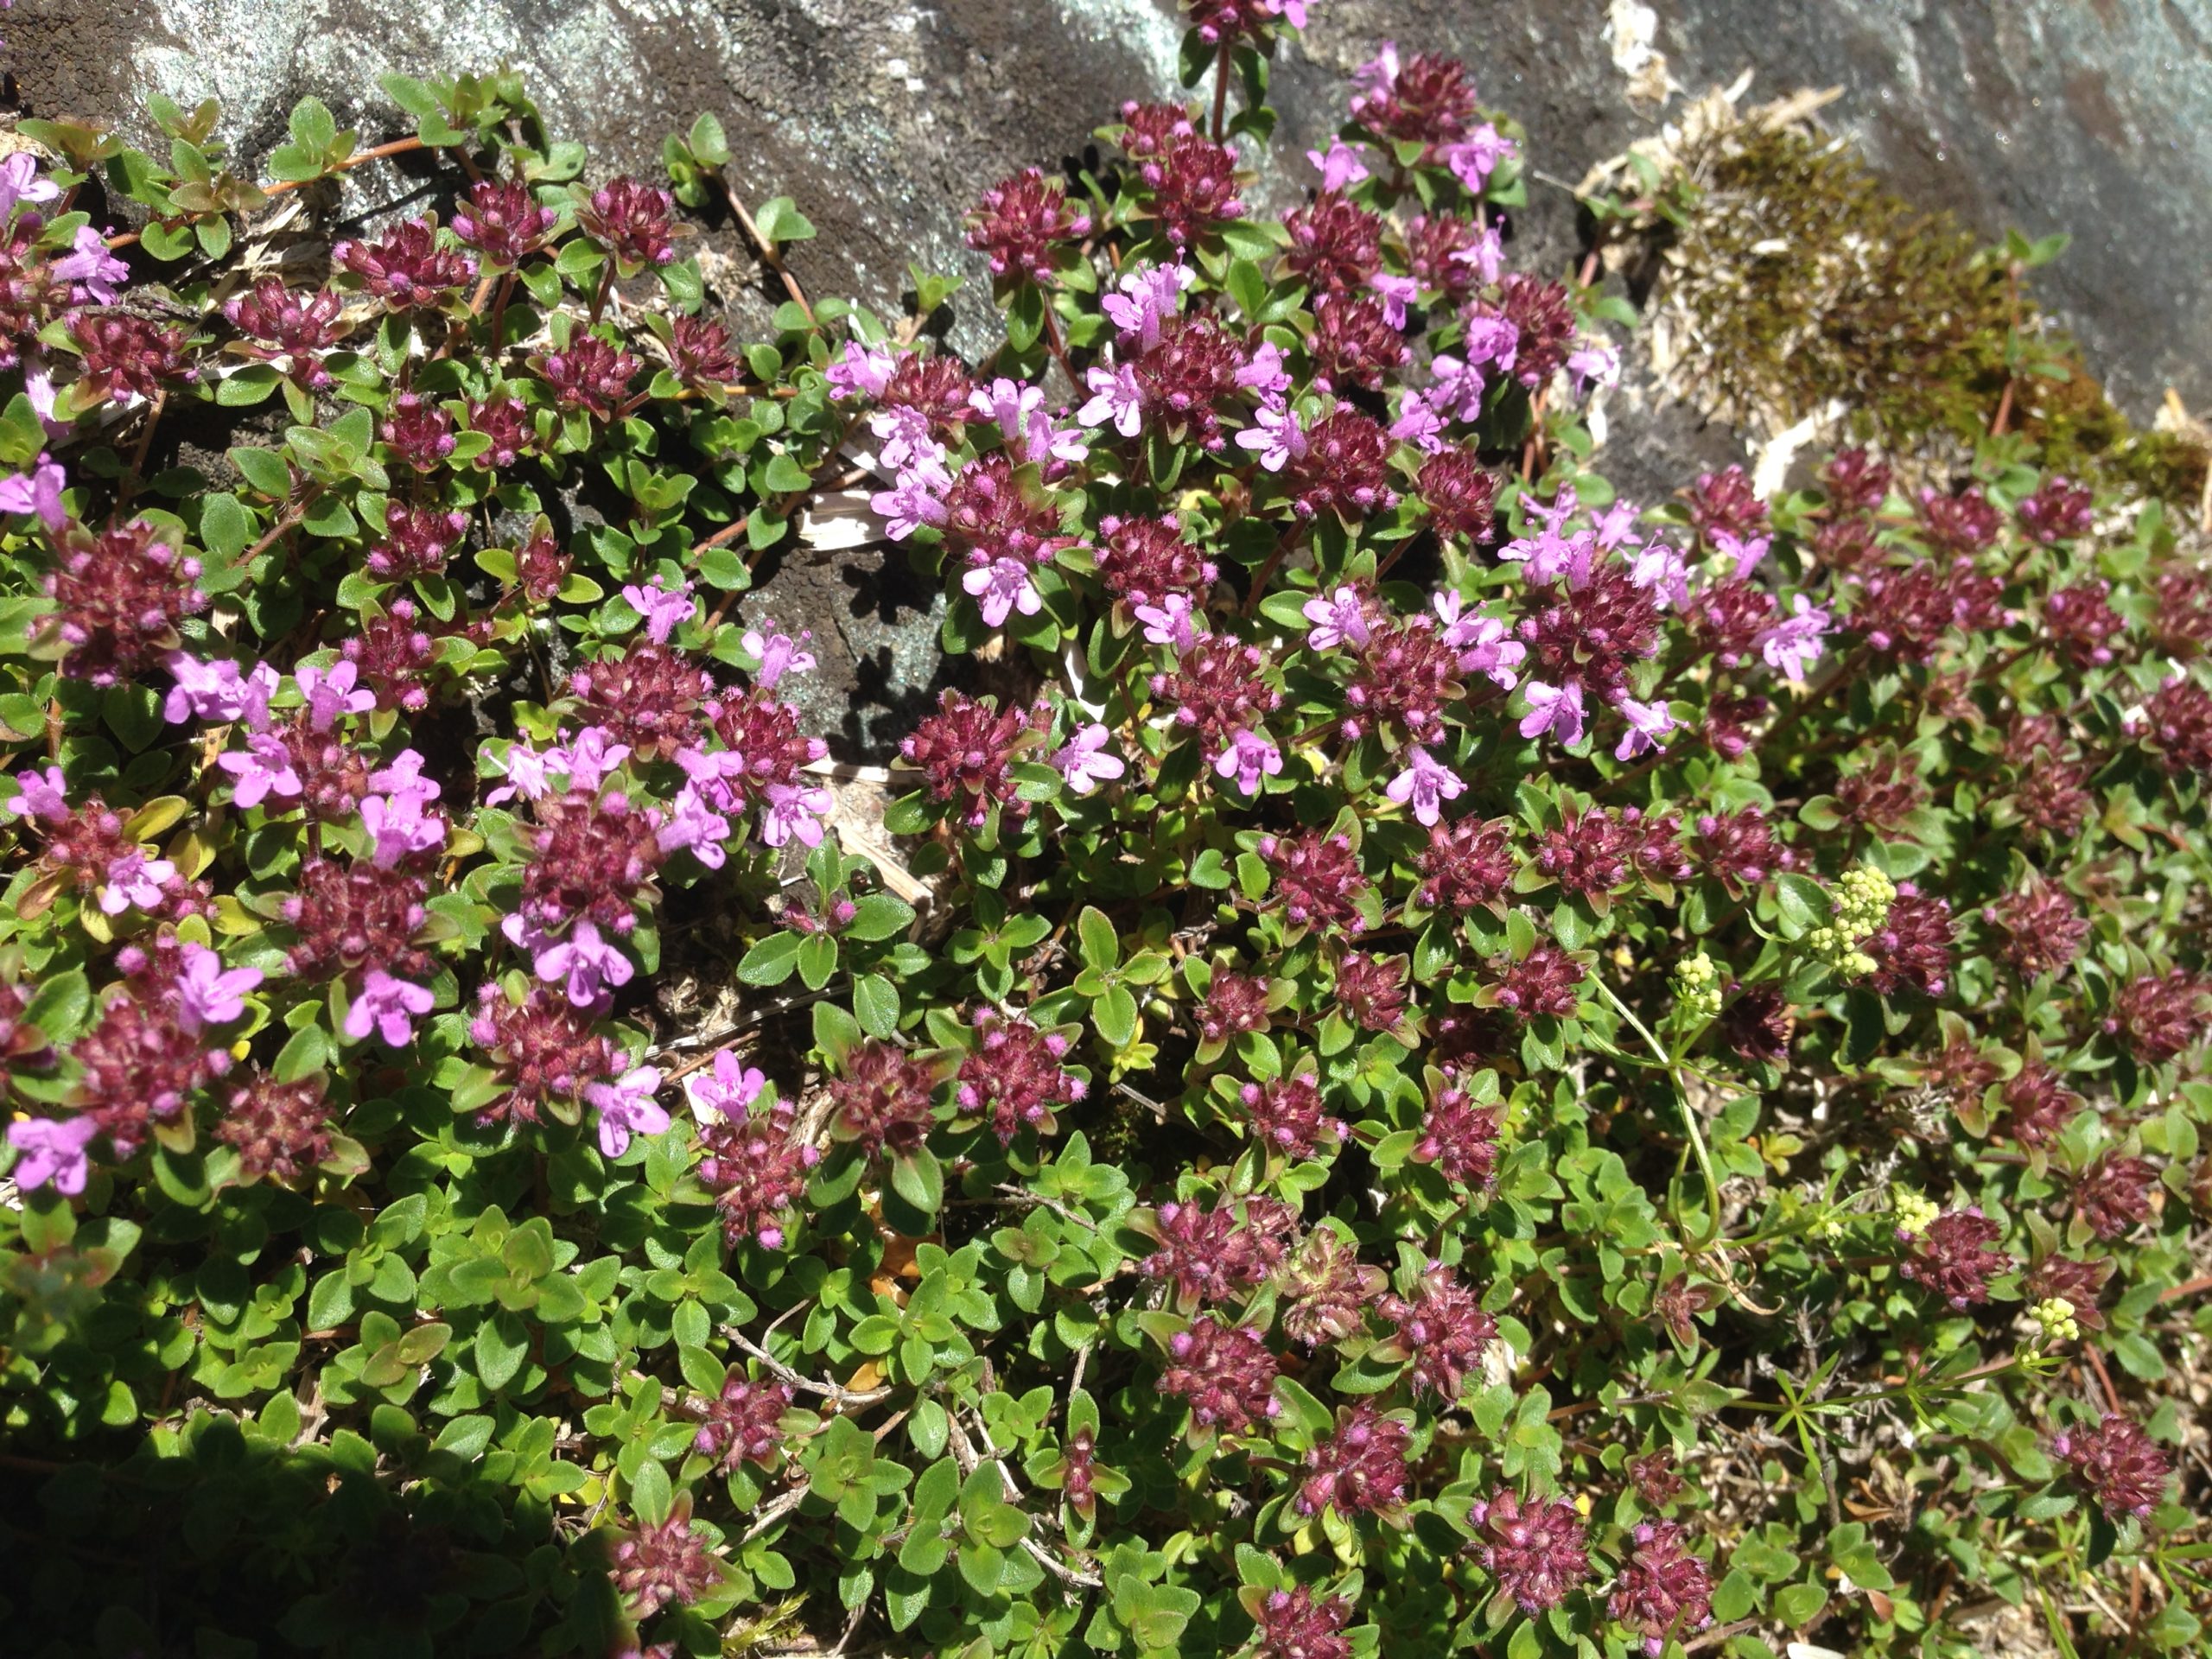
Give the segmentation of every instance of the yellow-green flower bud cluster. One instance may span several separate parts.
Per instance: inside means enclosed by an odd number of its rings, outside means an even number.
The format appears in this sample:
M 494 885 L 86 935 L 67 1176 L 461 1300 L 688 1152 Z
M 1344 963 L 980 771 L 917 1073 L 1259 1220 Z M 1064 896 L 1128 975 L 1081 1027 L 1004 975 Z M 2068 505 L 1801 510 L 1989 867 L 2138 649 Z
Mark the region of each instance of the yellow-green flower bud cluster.
M 1872 972 L 1878 964 L 1859 947 L 1862 942 L 1885 925 L 1897 890 L 1888 876 L 1880 871 L 1861 864 L 1844 872 L 1836 880 L 1833 924 L 1813 930 L 1806 937 L 1807 946 L 1843 977 L 1857 977 Z
M 1900 1185 L 1892 1188 L 1892 1213 L 1897 1233 L 1902 1236 L 1918 1236 L 1942 1213 L 1940 1205 L 1910 1188 Z
M 2053 1297 L 2037 1302 L 2029 1313 L 2041 1329 L 2042 1340 L 2046 1344 L 2073 1341 L 2079 1338 L 2080 1331 L 2074 1304 L 2064 1297 Z
M 1672 974 L 1672 986 L 1677 1008 L 1682 1020 L 1689 1025 L 1700 1025 L 1719 1016 L 1724 995 L 1720 973 L 1710 957 L 1701 950 L 1677 963 Z

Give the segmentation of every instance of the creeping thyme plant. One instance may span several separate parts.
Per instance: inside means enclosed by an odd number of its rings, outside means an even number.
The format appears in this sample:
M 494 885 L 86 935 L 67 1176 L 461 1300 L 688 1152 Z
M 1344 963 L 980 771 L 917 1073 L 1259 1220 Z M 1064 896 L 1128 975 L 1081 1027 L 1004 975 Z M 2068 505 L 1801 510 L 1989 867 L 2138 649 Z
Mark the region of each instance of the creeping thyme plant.
M 0 1294 L 10 1646 L 19 1653 L 1259 1655 L 1934 1653 L 2190 1649 L 2204 1618 L 2202 1224 L 2211 1204 L 2203 779 L 2212 764 L 2212 589 L 2155 506 L 2093 497 L 2000 437 L 1948 488 L 1850 450 L 1769 499 L 1732 469 L 1634 504 L 1596 474 L 1580 401 L 1614 373 L 1621 303 L 1510 265 L 1519 137 L 1452 60 L 1386 46 L 1363 70 L 1306 200 L 1274 219 L 1248 203 L 1273 55 L 1300 0 L 1199 0 L 1184 57 L 1192 103 L 1124 105 L 1095 174 L 1020 173 L 985 190 L 969 219 L 1006 340 L 972 365 L 925 342 L 953 283 L 924 276 L 903 318 L 807 294 L 781 251 L 811 231 L 788 200 L 746 207 L 712 118 L 669 144 L 667 181 L 605 176 L 544 127 L 513 76 L 385 84 L 416 131 L 370 147 L 309 100 L 256 181 L 212 141 L 216 111 L 157 106 L 167 159 L 54 122 L 0 164 L 7 842 L 0 1002 L 10 1112 Z M 787 699 L 825 645 L 776 622 L 774 576 L 817 493 L 859 482 L 891 556 L 941 580 L 951 672 L 875 800 Z M 702 219 L 741 230 L 783 299 L 772 340 L 736 341 L 684 244 Z M 407 214 L 336 229 L 366 162 L 418 183 Z M 676 973 L 735 988 L 715 1023 L 670 1015 Z

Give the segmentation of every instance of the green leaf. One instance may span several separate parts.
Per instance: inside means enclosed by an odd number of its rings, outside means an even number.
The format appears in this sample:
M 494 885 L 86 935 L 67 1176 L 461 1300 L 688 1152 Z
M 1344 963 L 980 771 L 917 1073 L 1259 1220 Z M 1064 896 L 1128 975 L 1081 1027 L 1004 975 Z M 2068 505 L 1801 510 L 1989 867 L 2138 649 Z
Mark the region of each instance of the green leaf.
M 741 962 L 737 970 L 739 980 L 747 984 L 763 987 L 779 984 L 788 979 L 796 969 L 803 936 L 784 930 L 769 935 L 753 944 Z
M 808 989 L 818 991 L 825 988 L 836 971 L 838 954 L 836 940 L 827 934 L 813 933 L 804 937 L 798 948 L 796 961 L 800 978 Z
M 1818 1586 L 1804 1583 L 1794 1583 L 1777 1591 L 1773 1599 L 1775 1617 L 1779 1623 L 1792 1630 L 1802 1629 L 1818 1615 L 1829 1599 L 1826 1591 Z
M 916 836 L 925 832 L 933 820 L 934 815 L 925 797 L 917 791 L 899 798 L 885 809 L 883 824 L 887 833 L 900 836 Z
M 875 975 L 858 976 L 854 985 L 855 1011 L 861 1028 L 870 1036 L 887 1040 L 896 1032 L 900 1011 L 899 997 L 895 988 L 888 980 Z
M 253 520 L 235 495 L 222 492 L 204 498 L 198 534 L 204 546 L 226 564 L 245 550 L 252 536 Z M 283 464 L 269 451 L 256 452 L 276 462 L 280 472 Z
M 216 381 L 216 403 L 223 407 L 245 407 L 256 405 L 266 400 L 276 389 L 283 378 L 276 370 L 265 364 L 248 364 L 233 372 L 224 374 Z
M 844 1009 L 827 1001 L 815 1004 L 812 1022 L 816 1046 L 832 1064 L 841 1065 L 846 1055 L 860 1044 L 862 1033 L 853 1016 Z
M 1077 923 L 1080 957 L 1085 965 L 1103 972 L 1113 969 L 1120 962 L 1119 937 L 1110 919 L 1101 911 L 1086 905 L 1078 915 Z
M 648 1459 L 639 1467 L 631 1484 L 630 1503 L 632 1512 L 647 1525 L 658 1526 L 666 1521 L 673 1505 L 673 1487 L 666 1470 L 658 1460 Z
M 250 446 L 238 446 L 228 450 L 229 459 L 256 493 L 272 499 L 281 499 L 289 494 L 291 485 L 291 472 L 283 456 L 274 450 Z
M 474 1345 L 474 1369 L 486 1389 L 494 1394 L 505 1389 L 518 1374 L 527 1358 L 530 1346 L 527 1330 L 518 1315 L 502 1310 L 489 1319 L 478 1329 Z
M 893 1191 L 925 1215 L 934 1216 L 943 1203 L 943 1175 L 936 1157 L 924 1146 L 891 1160 L 889 1169 Z
M 406 113 L 419 118 L 441 114 L 442 106 L 434 92 L 421 80 L 397 73 L 387 73 L 378 77 L 378 85 Z
M 812 238 L 817 234 L 814 226 L 800 213 L 791 198 L 779 195 L 762 204 L 754 215 L 756 227 L 769 242 L 779 244 Z
M 289 125 L 294 141 L 310 156 L 319 160 L 327 156 L 337 137 L 337 126 L 330 111 L 320 99 L 309 95 L 302 99 L 291 111 Z
M 906 932 L 913 923 L 915 913 L 912 907 L 889 893 L 873 893 L 857 899 L 854 917 L 842 931 L 845 938 L 862 943 L 878 942 Z
M 316 1281 L 309 1295 L 307 1320 L 309 1331 L 324 1332 L 337 1329 L 352 1320 L 354 1310 L 353 1291 L 343 1268 L 326 1274 Z
M 701 114 L 693 123 L 687 138 L 688 147 L 696 159 L 708 167 L 721 166 L 730 160 L 730 152 L 722 124 L 715 116 L 709 112 Z
M 1786 938 L 1796 939 L 1824 923 L 1833 912 L 1827 894 L 1819 883 L 1800 874 L 1785 872 L 1777 876 L 1775 883 L 1776 906 L 1781 930 Z
M 1113 985 L 1093 1005 L 1093 1022 L 1097 1033 L 1110 1051 L 1117 1052 L 1128 1047 L 1135 1039 L 1139 1011 L 1133 994 L 1121 985 Z
M 1248 320 L 1257 321 L 1265 308 L 1269 286 L 1259 269 L 1250 259 L 1240 257 L 1231 261 L 1224 285 L 1231 298 Z

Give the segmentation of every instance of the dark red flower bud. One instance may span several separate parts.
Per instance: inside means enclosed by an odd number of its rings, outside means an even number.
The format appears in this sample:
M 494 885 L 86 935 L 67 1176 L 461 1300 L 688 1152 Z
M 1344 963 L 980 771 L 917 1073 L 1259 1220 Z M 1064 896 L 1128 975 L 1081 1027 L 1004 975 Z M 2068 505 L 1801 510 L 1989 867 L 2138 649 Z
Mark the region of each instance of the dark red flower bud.
M 598 189 L 577 212 L 577 224 L 591 239 L 609 251 L 624 270 L 668 264 L 675 257 L 672 225 L 673 199 L 668 191 L 623 175 Z
M 2085 1488 L 2109 1519 L 2118 1522 L 2131 1516 L 2147 1518 L 2160 1500 L 2173 1473 L 2172 1460 L 2137 1424 L 2118 1414 L 2107 1414 L 2094 1427 L 2063 1430 L 2050 1441 L 2052 1454 L 2066 1464 L 2076 1480 Z
M 475 263 L 465 255 L 437 245 L 435 217 L 426 215 L 418 220 L 403 221 L 374 242 L 341 241 L 332 250 L 333 264 L 361 278 L 365 291 L 397 310 L 435 306 L 475 276 Z
M 1564 1498 L 1533 1498 L 1523 1501 L 1508 1489 L 1473 1505 L 1469 1516 L 1478 1533 L 1471 1552 L 1523 1612 L 1532 1617 L 1558 1605 L 1589 1575 L 1586 1529 L 1573 1506 Z
M 1925 1287 L 1958 1310 L 1988 1300 L 1988 1281 L 2012 1270 L 2015 1259 L 1994 1245 L 2003 1230 L 1976 1206 L 1937 1216 L 1919 1235 L 1899 1234 L 1909 1250 L 1898 1265 L 1899 1276 Z
M 939 1078 L 927 1063 L 890 1043 L 869 1041 L 854 1049 L 846 1058 L 841 1075 L 830 1078 L 826 1084 L 834 1109 L 830 1129 L 837 1140 L 851 1141 L 868 1155 L 887 1149 L 896 1155 L 920 1147 L 935 1120 L 931 1097 Z
M 248 1180 L 271 1179 L 283 1183 L 296 1182 L 332 1155 L 333 1125 L 321 1078 L 311 1077 L 283 1084 L 258 1068 L 232 1094 L 225 1116 L 215 1129 L 217 1138 L 238 1151 L 242 1173 Z
M 968 213 L 966 238 L 969 247 L 986 254 L 994 276 L 1046 283 L 1052 275 L 1058 248 L 1087 237 L 1093 226 L 1090 216 L 1070 207 L 1062 181 L 1046 179 L 1041 170 L 1032 166 L 986 189 L 979 204 Z

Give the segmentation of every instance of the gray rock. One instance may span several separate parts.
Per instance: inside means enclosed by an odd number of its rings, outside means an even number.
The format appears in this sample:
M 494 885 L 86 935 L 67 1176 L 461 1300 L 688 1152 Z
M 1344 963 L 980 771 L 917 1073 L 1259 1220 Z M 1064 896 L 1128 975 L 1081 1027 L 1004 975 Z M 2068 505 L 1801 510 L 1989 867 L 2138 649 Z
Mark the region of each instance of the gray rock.
M 224 100 L 221 136 L 251 160 L 282 140 L 289 108 L 311 92 L 372 142 L 407 128 L 374 85 L 383 72 L 438 78 L 508 63 L 524 71 L 552 130 L 589 145 L 591 176 L 658 174 L 661 138 L 709 110 L 726 125 L 736 188 L 752 201 L 790 194 L 821 232 L 789 257 L 807 287 L 898 312 L 908 264 L 966 275 L 947 343 L 979 357 L 998 339 L 981 261 L 963 245 L 959 218 L 984 186 L 1018 167 L 1093 158 L 1092 131 L 1128 98 L 1176 98 L 1179 21 L 1160 0 L 444 0 L 382 6 L 349 0 L 22 0 L 3 24 L 23 109 L 114 121 L 146 143 L 145 95 Z M 1754 67 L 1764 94 L 1840 84 L 1847 95 L 1827 116 L 1860 140 L 1910 200 L 1952 210 L 1980 234 L 2071 229 L 2075 247 L 2037 285 L 2132 415 L 2145 419 L 2169 383 L 2196 407 L 2212 402 L 2212 312 L 2196 302 L 2212 220 L 2212 0 L 1656 0 L 1659 47 L 1693 92 Z M 1312 31 L 1281 55 L 1273 79 L 1281 122 L 1254 194 L 1263 209 L 1290 206 L 1311 177 L 1303 158 L 1340 120 L 1347 73 L 1385 38 L 1465 58 L 1486 100 L 1527 124 L 1536 179 L 1511 228 L 1520 267 L 1564 275 L 1582 246 L 1571 182 L 1653 124 L 1631 107 L 1605 35 L 1607 0 L 1313 0 Z M 952 671 L 936 646 L 943 595 L 880 550 L 771 557 L 743 613 L 811 628 L 823 661 L 806 715 L 846 759 L 883 760 Z M 1630 495 L 1661 499 L 1697 472 L 1742 456 L 1735 438 L 1679 408 L 1652 410 L 1629 388 L 1615 398 L 1605 471 Z M 758 330 L 782 295 L 726 224 L 709 226 L 707 265 L 740 324 Z M 421 200 L 423 175 L 400 164 L 355 174 L 347 200 L 364 213 Z M 1009 664 L 996 677 L 1002 696 L 1025 695 Z
M 895 306 L 907 263 L 980 273 L 959 239 L 958 216 L 983 184 L 1018 165 L 1083 156 L 1092 129 L 1128 96 L 1174 96 L 1179 22 L 1163 0 L 424 0 L 405 7 L 334 0 L 27 0 L 6 20 L 16 85 L 26 108 L 130 120 L 147 92 L 225 99 L 225 133 L 250 155 L 276 143 L 289 105 L 311 92 L 374 134 L 398 129 L 372 83 L 381 71 L 441 75 L 509 61 L 525 71 L 552 124 L 592 146 L 595 168 L 654 169 L 661 135 L 711 108 L 732 137 L 739 188 L 755 199 L 788 193 L 823 231 L 792 263 L 813 287 Z M 2145 419 L 2169 383 L 2195 406 L 2212 401 L 2212 313 L 2198 302 L 2212 212 L 2212 0 L 1657 0 L 1659 41 L 1680 80 L 1695 91 L 1753 67 L 1765 91 L 1840 84 L 1847 96 L 1829 111 L 1916 201 L 1954 210 L 1979 232 L 2073 231 L 2075 247 L 2039 283 L 2131 414 Z M 1604 38 L 1605 0 L 1315 0 L 1312 30 L 1276 70 L 1282 123 L 1262 185 L 1263 200 L 1294 191 L 1302 151 L 1335 124 L 1345 73 L 1382 38 L 1459 53 L 1474 67 L 1485 96 L 1529 124 L 1536 167 L 1570 182 L 1642 129 Z M 1564 191 L 1541 182 L 1521 231 L 1545 267 L 1572 257 L 1575 213 Z M 973 301 L 958 309 L 956 346 L 985 346 L 988 323 Z

